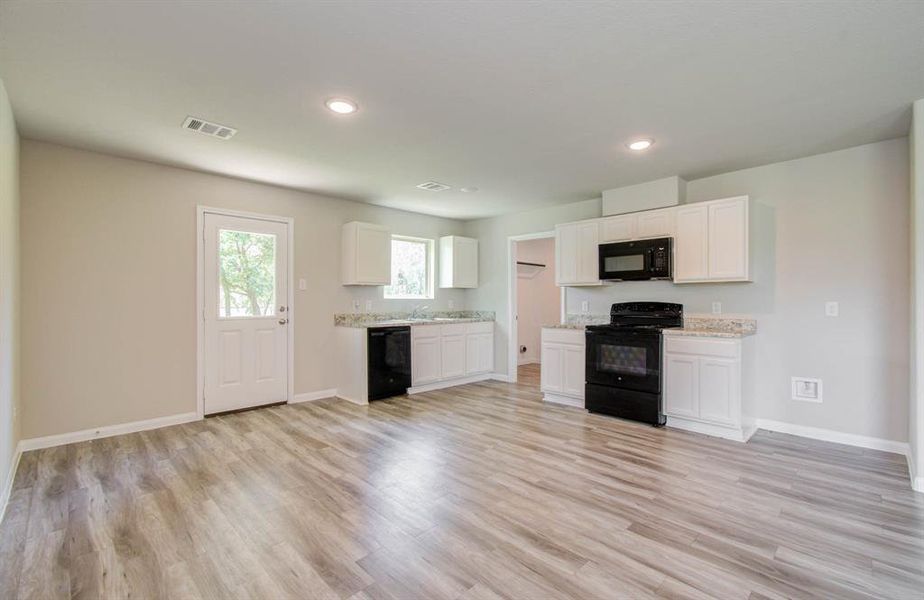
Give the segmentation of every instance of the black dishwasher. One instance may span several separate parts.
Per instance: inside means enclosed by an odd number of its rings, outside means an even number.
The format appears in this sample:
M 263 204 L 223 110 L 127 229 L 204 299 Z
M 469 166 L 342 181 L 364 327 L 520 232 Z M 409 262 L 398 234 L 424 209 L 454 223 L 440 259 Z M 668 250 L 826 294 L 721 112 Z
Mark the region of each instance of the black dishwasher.
M 411 385 L 411 335 L 409 326 L 394 326 L 392 327 L 370 327 L 367 334 L 368 374 L 368 400 L 377 400 L 404 394 Z

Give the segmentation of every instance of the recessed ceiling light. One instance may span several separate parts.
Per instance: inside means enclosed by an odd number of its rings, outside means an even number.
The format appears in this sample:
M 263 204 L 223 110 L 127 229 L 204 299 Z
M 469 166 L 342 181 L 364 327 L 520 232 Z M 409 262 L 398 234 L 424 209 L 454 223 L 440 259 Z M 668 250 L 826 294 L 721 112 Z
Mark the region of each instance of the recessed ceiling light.
M 331 98 L 325 102 L 326 107 L 332 111 L 341 114 L 350 114 L 358 110 L 357 104 L 351 100 L 343 98 Z
M 472 186 L 468 187 L 464 187 L 460 189 L 461 192 L 466 193 L 474 193 L 480 190 L 479 189 L 479 188 Z
M 640 151 L 645 150 L 652 146 L 654 142 L 650 139 L 640 139 L 631 142 L 627 145 L 629 149 L 636 151 Z

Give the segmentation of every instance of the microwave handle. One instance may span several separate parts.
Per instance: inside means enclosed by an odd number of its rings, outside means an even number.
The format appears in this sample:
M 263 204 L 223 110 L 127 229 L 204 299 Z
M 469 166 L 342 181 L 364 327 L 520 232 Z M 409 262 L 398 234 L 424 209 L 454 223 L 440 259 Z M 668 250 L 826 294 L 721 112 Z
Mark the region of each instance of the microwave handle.
M 647 257 L 646 255 L 646 267 L 649 272 L 653 272 L 657 269 L 654 265 L 655 261 L 655 248 L 651 247 L 646 250 Z

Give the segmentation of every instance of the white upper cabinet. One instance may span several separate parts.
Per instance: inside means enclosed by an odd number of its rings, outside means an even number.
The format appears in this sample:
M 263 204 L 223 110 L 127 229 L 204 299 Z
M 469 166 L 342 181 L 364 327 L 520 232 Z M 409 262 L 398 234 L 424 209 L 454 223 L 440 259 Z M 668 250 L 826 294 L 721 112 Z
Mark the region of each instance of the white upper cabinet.
M 389 285 L 391 281 L 391 232 L 387 227 L 361 222 L 351 222 L 344 225 L 342 229 L 342 285 Z
M 748 230 L 749 210 L 747 197 L 739 197 L 726 200 L 709 203 L 709 242 L 709 280 L 746 281 L 749 276 L 749 234 Z
M 676 210 L 672 208 L 670 209 L 655 210 L 638 213 L 637 218 L 638 224 L 636 237 L 640 239 L 670 237 L 674 236 L 674 218 Z
M 638 216 L 634 214 L 603 218 L 600 222 L 600 236 L 599 243 L 605 243 L 627 241 L 634 239 L 637 235 L 638 221 Z
M 459 236 L 446 236 L 439 239 L 440 263 L 439 288 L 478 288 L 478 239 Z
M 556 226 L 556 284 L 560 286 L 600 285 L 598 261 L 599 227 L 598 220 L 560 225 Z
M 677 209 L 675 213 L 675 228 L 673 254 L 674 261 L 673 270 L 673 278 L 674 282 L 704 281 L 708 279 L 708 207 L 704 205 L 691 205 Z

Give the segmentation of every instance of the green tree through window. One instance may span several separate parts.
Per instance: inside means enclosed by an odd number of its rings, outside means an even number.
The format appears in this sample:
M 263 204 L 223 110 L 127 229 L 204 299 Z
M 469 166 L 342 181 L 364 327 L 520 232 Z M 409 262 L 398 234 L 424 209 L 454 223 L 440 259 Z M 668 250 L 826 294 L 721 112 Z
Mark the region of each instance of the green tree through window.
M 223 230 L 219 233 L 219 261 L 220 265 L 219 298 L 219 317 L 264 316 L 275 315 L 275 257 L 276 235 Z

